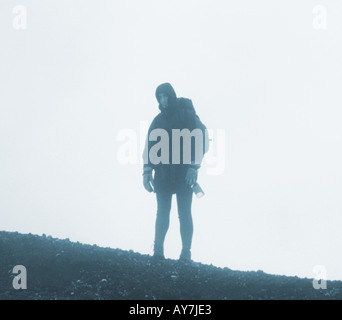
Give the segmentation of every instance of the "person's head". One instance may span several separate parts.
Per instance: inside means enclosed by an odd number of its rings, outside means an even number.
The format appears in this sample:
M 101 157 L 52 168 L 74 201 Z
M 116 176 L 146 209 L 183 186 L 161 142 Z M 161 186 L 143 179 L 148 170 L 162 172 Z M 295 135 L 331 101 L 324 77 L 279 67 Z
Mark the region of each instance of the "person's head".
M 162 108 L 166 108 L 168 105 L 168 96 L 165 92 L 161 92 L 161 94 L 160 92 L 158 96 L 158 100 L 160 104 L 160 105 Z
M 163 83 L 157 87 L 156 92 L 155 94 L 159 104 L 159 108 L 162 110 L 172 106 L 176 104 L 177 100 L 177 97 L 175 92 L 173 88 L 170 83 Z

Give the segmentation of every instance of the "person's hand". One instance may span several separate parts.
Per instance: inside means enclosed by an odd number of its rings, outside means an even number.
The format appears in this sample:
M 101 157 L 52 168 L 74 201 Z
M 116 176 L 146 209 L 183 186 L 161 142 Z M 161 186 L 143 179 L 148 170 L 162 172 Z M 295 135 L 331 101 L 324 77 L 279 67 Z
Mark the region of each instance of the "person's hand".
M 145 189 L 149 192 L 153 192 L 154 183 L 154 179 L 153 178 L 152 173 L 145 173 L 143 176 L 143 184 Z
M 189 167 L 191 168 L 188 168 L 185 178 L 187 184 L 191 186 L 196 183 L 197 179 L 197 169 L 196 169 Z

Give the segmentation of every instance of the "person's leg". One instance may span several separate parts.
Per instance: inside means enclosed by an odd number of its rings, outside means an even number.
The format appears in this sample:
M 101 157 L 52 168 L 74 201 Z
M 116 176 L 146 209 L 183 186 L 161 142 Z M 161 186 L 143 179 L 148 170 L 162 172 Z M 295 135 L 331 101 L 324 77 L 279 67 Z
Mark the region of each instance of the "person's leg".
M 191 211 L 192 200 L 192 196 L 193 192 L 190 186 L 184 185 L 177 193 L 177 199 L 178 213 L 180 224 L 180 231 L 182 242 L 182 251 L 180 259 L 191 260 L 191 255 L 190 251 L 191 247 L 193 232 L 193 223 Z
M 165 237 L 169 227 L 169 220 L 170 212 L 171 208 L 172 194 L 166 193 L 156 193 L 157 201 L 157 213 L 155 227 L 154 255 L 157 256 L 164 257 L 164 243 Z

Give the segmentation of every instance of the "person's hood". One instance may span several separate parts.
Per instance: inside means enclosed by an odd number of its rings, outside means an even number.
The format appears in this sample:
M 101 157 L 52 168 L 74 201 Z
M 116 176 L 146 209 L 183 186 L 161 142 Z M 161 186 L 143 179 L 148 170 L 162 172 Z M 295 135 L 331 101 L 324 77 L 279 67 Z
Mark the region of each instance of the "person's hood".
M 177 97 L 174 89 L 171 85 L 170 83 L 163 83 L 157 87 L 155 95 L 157 100 L 159 104 L 159 109 L 162 111 L 171 107 L 173 107 L 177 105 Z M 164 108 L 161 107 L 159 100 L 159 95 L 160 93 L 164 93 L 169 96 L 168 101 L 168 107 L 164 109 Z

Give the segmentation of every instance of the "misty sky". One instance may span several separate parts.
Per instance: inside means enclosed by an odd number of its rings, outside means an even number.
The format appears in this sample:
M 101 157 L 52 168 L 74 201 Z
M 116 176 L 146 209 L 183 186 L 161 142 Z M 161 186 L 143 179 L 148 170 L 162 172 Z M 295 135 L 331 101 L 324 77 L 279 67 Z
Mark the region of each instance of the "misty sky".
M 342 125 L 342 59 L 342 2 L 323 0 L 284 1 L 168 0 L 125 1 L 57 0 L 24 0 L 19 3 L 26 8 L 26 29 L 17 29 L 13 23 L 17 13 L 12 12 L 17 3 L 7 0 L 0 3 L 0 230 L 50 235 L 91 244 L 152 254 L 156 208 L 155 195 L 147 193 L 142 186 L 141 152 L 146 127 L 159 112 L 154 90 L 160 83 L 171 82 L 178 96 L 191 98 L 201 119 L 212 132 L 212 147 L 199 174 L 199 182 L 206 193 L 205 197 L 193 200 L 194 231 L 192 257 L 195 261 L 238 270 L 262 270 L 268 273 L 314 278 L 313 268 L 318 265 L 325 266 L 328 279 L 342 280 L 342 196 Z M 169 230 L 165 243 L 166 258 L 178 259 L 181 248 L 178 217 L 174 197 Z M 123 159 L 123 148 L 129 145 L 132 152 Z M 323 11 L 313 10 L 318 4 L 323 6 Z

